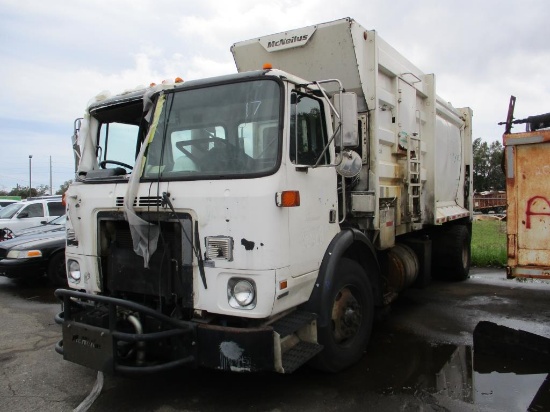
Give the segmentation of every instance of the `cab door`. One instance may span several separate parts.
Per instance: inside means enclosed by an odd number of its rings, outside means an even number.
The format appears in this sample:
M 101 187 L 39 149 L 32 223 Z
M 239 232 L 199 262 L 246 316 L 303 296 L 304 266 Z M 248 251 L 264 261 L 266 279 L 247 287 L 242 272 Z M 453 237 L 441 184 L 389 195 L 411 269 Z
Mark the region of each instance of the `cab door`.
M 322 100 L 312 95 L 292 90 L 289 97 L 290 102 L 287 162 L 287 178 L 288 190 L 298 190 L 300 197 L 300 205 L 289 209 L 289 226 L 290 266 L 293 278 L 318 271 L 325 252 L 331 240 L 339 232 L 338 215 L 337 180 L 335 168 L 331 166 L 333 150 L 326 149 L 329 138 L 327 130 L 325 107 Z

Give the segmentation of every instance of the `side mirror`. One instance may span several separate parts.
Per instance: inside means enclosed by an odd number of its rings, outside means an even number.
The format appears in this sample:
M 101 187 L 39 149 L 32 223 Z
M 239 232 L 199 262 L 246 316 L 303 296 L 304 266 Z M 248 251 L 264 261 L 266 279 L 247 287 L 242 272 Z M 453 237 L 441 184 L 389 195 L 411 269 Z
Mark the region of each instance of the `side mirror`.
M 335 137 L 335 144 L 337 148 L 341 147 L 348 148 L 354 148 L 359 145 L 357 111 L 357 94 L 350 92 L 345 92 L 343 93 L 338 93 L 334 95 L 334 105 L 337 112 L 340 116 L 339 120 L 335 115 L 334 131 L 340 125 L 340 129 Z
M 29 213 L 26 211 L 24 211 L 20 213 L 17 217 L 19 219 L 23 218 L 27 218 L 29 217 Z

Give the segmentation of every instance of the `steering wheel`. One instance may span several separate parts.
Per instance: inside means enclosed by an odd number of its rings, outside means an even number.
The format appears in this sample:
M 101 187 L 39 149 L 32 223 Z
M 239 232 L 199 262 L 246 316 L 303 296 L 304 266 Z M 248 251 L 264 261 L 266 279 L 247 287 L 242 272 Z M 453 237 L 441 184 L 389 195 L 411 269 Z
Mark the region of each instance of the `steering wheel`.
M 201 169 L 211 172 L 236 172 L 247 168 L 252 158 L 225 139 L 212 136 L 211 137 L 177 142 L 176 147 L 186 155 L 190 159 L 196 163 Z M 194 146 L 203 154 L 198 156 L 191 153 L 185 146 Z M 212 149 L 208 149 L 208 143 L 214 143 L 215 145 Z M 223 143 L 220 145 L 217 143 Z
M 133 167 L 125 163 L 119 161 L 111 160 L 104 160 L 100 162 L 99 165 L 102 169 L 105 169 L 107 164 L 112 164 L 123 167 L 129 170 L 133 170 Z
M 208 147 L 210 143 L 223 143 L 224 146 L 230 146 L 226 140 L 217 137 L 211 136 L 213 137 L 195 139 L 176 142 L 176 147 L 200 167 L 202 162 L 204 164 L 205 158 L 205 154 L 209 151 Z M 191 153 L 185 146 L 192 146 L 199 150 L 203 155 L 198 156 Z M 209 159 L 207 155 L 205 159 Z

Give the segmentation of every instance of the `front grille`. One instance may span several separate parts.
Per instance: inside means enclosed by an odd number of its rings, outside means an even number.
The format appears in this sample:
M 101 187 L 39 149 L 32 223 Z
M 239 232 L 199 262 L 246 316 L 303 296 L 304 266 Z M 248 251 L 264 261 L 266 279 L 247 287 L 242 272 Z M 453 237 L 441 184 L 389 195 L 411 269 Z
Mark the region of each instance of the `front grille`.
M 162 202 L 162 198 L 158 196 L 145 196 L 134 199 L 133 206 L 148 207 L 155 206 L 153 207 L 161 206 Z M 115 203 L 116 207 L 122 207 L 124 204 L 124 197 L 117 197 Z
M 141 206 L 161 206 L 162 201 L 161 197 L 156 196 L 154 197 L 142 197 L 138 198 L 138 205 Z
M 183 307 L 192 307 L 193 299 L 193 246 L 190 240 L 193 239 L 191 215 L 183 213 L 178 214 L 179 221 L 175 219 L 172 213 L 154 212 L 137 213 L 140 217 L 160 228 L 160 235 L 158 239 L 157 248 L 150 258 L 148 268 L 144 268 L 144 259 L 134 252 L 133 243 L 130 227 L 122 212 L 99 212 L 98 217 L 99 246 L 103 287 L 107 294 L 114 296 L 129 293 L 143 296 L 158 297 L 166 300 L 177 299 Z M 187 232 L 187 236 L 182 236 L 183 231 Z
M 115 205 L 118 207 L 123 207 L 124 203 L 124 197 L 117 197 L 116 200 Z M 136 206 L 137 204 L 136 198 L 135 200 L 134 198 L 133 206 Z

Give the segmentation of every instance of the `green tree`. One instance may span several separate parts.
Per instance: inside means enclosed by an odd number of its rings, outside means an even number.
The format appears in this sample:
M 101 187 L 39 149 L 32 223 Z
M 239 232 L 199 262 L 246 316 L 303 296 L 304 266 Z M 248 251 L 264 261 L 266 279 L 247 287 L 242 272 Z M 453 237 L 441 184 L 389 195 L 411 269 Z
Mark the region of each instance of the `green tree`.
M 70 180 L 67 180 L 69 181 L 65 181 L 56 192 L 56 195 L 62 195 L 65 193 L 69 186 L 74 181 Z
M 32 197 L 41 196 L 49 194 L 49 186 L 44 185 L 40 185 L 37 187 L 32 187 L 29 194 L 29 187 L 25 186 L 19 186 L 19 185 L 13 189 L 6 195 L 15 196 L 19 196 L 23 199 L 28 197 Z
M 473 178 L 474 190 L 477 192 L 492 190 L 505 190 L 505 177 L 501 166 L 504 152 L 503 147 L 499 141 L 495 141 L 489 144 L 480 138 L 476 138 L 473 143 L 473 164 L 474 162 Z

